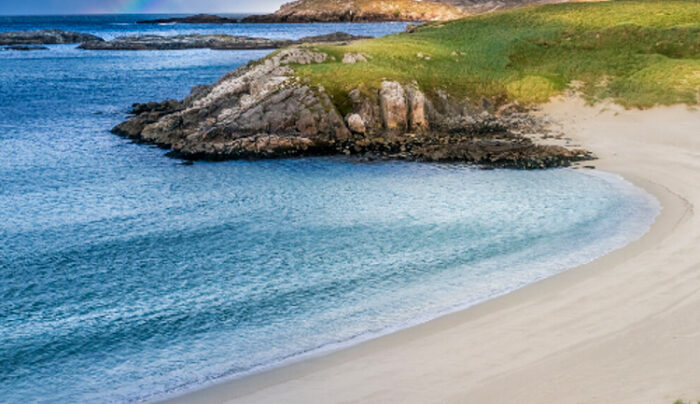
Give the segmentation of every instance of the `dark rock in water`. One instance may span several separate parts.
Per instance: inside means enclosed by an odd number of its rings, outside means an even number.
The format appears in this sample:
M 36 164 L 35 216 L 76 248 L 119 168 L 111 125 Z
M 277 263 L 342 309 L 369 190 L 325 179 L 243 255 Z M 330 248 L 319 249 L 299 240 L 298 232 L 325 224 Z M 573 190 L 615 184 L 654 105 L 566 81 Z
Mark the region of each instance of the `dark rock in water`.
M 276 49 L 302 43 L 337 42 L 345 42 L 358 39 L 365 39 L 370 37 L 358 36 L 340 32 L 323 35 L 306 37 L 296 41 L 288 40 L 280 40 L 223 34 L 190 34 L 171 36 L 146 35 L 140 36 L 122 36 L 109 41 L 92 41 L 81 44 L 78 48 L 90 50 L 163 50 L 196 49 L 234 50 L 241 49 Z
M 137 21 L 138 24 L 166 24 L 170 23 L 193 24 L 224 24 L 237 23 L 239 20 L 208 14 L 198 14 L 193 16 L 148 20 Z
M 175 111 L 181 109 L 182 105 L 179 101 L 172 99 L 174 100 L 167 100 L 159 103 L 155 102 L 150 102 L 145 104 L 141 104 L 137 103 L 133 104 L 131 112 L 138 115 L 147 112 L 168 112 Z
M 373 37 L 369 36 L 358 36 L 342 32 L 334 32 L 334 33 L 322 35 L 314 36 L 310 36 L 304 37 L 295 42 L 300 43 L 309 43 L 332 42 L 344 42 L 363 39 L 368 39 Z
M 25 51 L 29 51 L 48 50 L 48 48 L 43 46 L 32 46 L 18 45 L 15 45 L 11 46 L 7 46 L 3 49 L 8 50 Z
M 350 155 L 439 162 L 468 162 L 488 167 L 506 167 L 534 169 L 569 165 L 573 161 L 591 159 L 590 153 L 553 144 L 538 144 L 535 138 L 518 134 L 537 131 L 536 120 L 523 112 L 494 114 L 456 100 L 443 93 L 432 101 L 415 85 L 384 80 L 377 92 L 353 90 L 349 95 L 353 110 L 343 118 L 323 88 L 311 86 L 297 79 L 288 64 L 324 63 L 329 59 L 328 55 L 303 47 L 291 47 L 255 63 L 251 63 L 227 74 L 214 85 L 195 87 L 187 98 L 181 102 L 171 100 L 160 103 L 135 104 L 132 109 L 135 116 L 113 128 L 113 133 L 173 150 L 168 154 L 180 158 L 217 160 L 251 158 L 272 158 L 317 155 Z
M 121 36 L 109 41 L 92 41 L 81 44 L 79 49 L 102 50 L 164 50 L 187 49 L 219 49 L 223 50 L 242 49 L 276 49 L 291 45 L 292 41 L 279 40 L 222 34 L 207 35 L 203 34 L 190 34 L 186 35 L 165 36 L 153 35 L 131 36 Z
M 225 34 L 186 34 L 188 35 L 165 36 L 150 35 L 136 36 L 122 36 L 109 41 L 91 41 L 81 44 L 78 48 L 90 50 L 167 50 L 190 49 L 210 49 L 225 50 L 248 49 L 274 49 L 292 45 L 292 41 L 229 35 Z
M 63 44 L 87 42 L 87 41 L 96 42 L 104 41 L 103 39 L 93 35 L 52 29 L 50 30 L 27 31 L 7 32 L 0 33 L 0 45 L 29 45 L 52 44 Z

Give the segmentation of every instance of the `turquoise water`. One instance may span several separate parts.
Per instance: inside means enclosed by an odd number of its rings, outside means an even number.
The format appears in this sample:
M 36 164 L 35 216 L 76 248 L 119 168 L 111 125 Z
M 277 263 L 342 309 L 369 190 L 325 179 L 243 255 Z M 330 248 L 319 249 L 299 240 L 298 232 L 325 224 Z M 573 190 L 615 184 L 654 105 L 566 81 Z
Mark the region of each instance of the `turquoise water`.
M 70 46 L 53 46 L 46 52 L 0 51 L 0 312 L 0 402 L 126 402 L 156 399 L 289 360 L 304 354 L 336 348 L 433 318 L 509 291 L 600 256 L 643 235 L 660 208 L 653 198 L 614 175 L 570 169 L 541 171 L 477 170 L 466 166 L 387 162 L 368 164 L 340 158 L 183 164 L 165 156 L 163 150 L 130 142 L 109 133 L 109 128 L 123 119 L 131 102 L 184 97 L 193 85 L 211 82 L 236 66 L 263 55 L 265 51 L 223 52 L 204 50 L 160 52 L 86 52 Z M 288 28 L 300 36 L 338 30 L 332 23 Z M 84 31 L 99 33 L 114 29 L 113 21 L 99 23 L 81 16 L 80 23 L 102 27 Z M 363 24 L 378 32 L 402 29 L 394 25 Z M 145 29 L 123 21 L 125 31 Z M 8 30 L 7 20 L 0 19 L 0 30 Z

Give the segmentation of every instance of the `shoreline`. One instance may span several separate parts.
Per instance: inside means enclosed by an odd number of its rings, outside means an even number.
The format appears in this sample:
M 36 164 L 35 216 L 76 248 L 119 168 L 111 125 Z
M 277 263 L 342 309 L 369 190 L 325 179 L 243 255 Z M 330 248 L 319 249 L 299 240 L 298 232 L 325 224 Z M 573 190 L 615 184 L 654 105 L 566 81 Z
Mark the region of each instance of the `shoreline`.
M 590 163 L 602 170 L 622 175 L 626 180 L 654 195 L 664 207 L 648 233 L 638 240 L 582 266 L 565 271 L 474 306 L 339 350 L 312 355 L 303 360 L 191 391 L 166 401 L 174 403 L 201 402 L 389 402 L 477 402 L 518 400 L 528 402 L 661 402 L 700 395 L 700 381 L 693 381 L 693 367 L 700 358 L 700 353 L 686 347 L 700 343 L 700 321 L 680 315 L 691 327 L 690 337 L 675 344 L 674 328 L 661 328 L 663 310 L 685 308 L 690 314 L 700 307 L 700 297 L 691 294 L 698 288 L 686 279 L 694 276 L 682 262 L 671 265 L 677 248 L 688 247 L 688 266 L 697 265 L 700 259 L 691 247 L 699 237 L 693 229 L 693 203 L 700 198 L 694 190 L 693 169 L 692 152 L 689 172 L 670 171 L 682 179 L 655 169 L 676 160 L 677 149 L 663 154 L 661 148 L 673 149 L 675 144 L 700 142 L 678 123 L 686 119 L 690 129 L 700 122 L 697 112 L 689 112 L 685 106 L 660 107 L 645 111 L 627 111 L 609 104 L 586 108 L 579 99 L 558 100 L 544 106 L 543 112 L 561 122 L 563 131 L 592 150 L 600 157 Z M 657 343 L 642 344 L 639 340 L 656 342 L 672 333 L 667 353 L 683 353 L 650 362 L 647 358 L 659 355 Z M 661 135 L 648 120 L 658 121 L 676 123 Z M 661 271 L 659 266 L 667 261 L 671 268 Z M 656 366 L 643 371 L 645 362 Z

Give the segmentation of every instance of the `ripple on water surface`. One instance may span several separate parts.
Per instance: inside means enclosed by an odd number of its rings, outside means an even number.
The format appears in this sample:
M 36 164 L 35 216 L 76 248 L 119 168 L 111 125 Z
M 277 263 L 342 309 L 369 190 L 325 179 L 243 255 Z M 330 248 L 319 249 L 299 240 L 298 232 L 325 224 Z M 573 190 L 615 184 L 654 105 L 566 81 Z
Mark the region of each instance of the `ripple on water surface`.
M 195 84 L 210 83 L 229 70 L 266 51 L 82 52 L 71 46 L 52 46 L 50 51 L 32 53 L 0 52 L 0 221 L 0 401 L 91 402 L 132 401 L 192 387 L 303 353 L 354 341 L 409 325 L 505 292 L 592 259 L 643 235 L 659 209 L 655 200 L 614 175 L 564 169 L 534 172 L 498 170 L 480 171 L 463 166 L 401 163 L 357 164 L 351 160 L 330 158 L 248 162 L 198 163 L 187 167 L 163 156 L 163 150 L 130 143 L 107 132 L 123 118 L 131 102 L 183 97 Z M 318 25 L 308 25 L 300 34 L 320 34 Z

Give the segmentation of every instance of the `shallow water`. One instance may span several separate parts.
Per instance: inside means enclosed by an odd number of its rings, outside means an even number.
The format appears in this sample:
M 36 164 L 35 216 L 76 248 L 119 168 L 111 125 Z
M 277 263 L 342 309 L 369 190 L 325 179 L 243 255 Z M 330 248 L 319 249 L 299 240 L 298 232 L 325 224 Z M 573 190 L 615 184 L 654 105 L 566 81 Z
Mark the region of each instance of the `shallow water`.
M 130 142 L 109 133 L 109 129 L 124 118 L 131 102 L 184 97 L 194 85 L 212 82 L 236 66 L 264 55 L 267 51 L 222 52 L 209 50 L 121 52 L 80 51 L 68 44 L 40 52 L 0 51 L 0 332 L 0 402 L 124 402 L 155 398 L 270 365 L 299 354 L 345 344 L 420 322 L 497 295 L 596 258 L 643 235 L 659 210 L 656 200 L 614 175 L 567 169 L 542 171 L 476 170 L 466 166 L 390 162 L 363 164 L 341 158 L 183 164 L 164 156 L 163 150 Z M 337 31 L 333 23 L 277 27 L 287 37 Z M 384 24 L 343 25 L 343 31 L 392 32 L 403 28 Z M 104 34 L 118 29 L 104 22 L 88 32 Z M 235 28 L 228 27 L 186 27 L 203 31 Z M 6 18 L 0 20 L 0 30 L 8 29 Z M 179 30 L 171 25 L 154 30 Z M 122 32 L 145 28 L 128 26 Z

